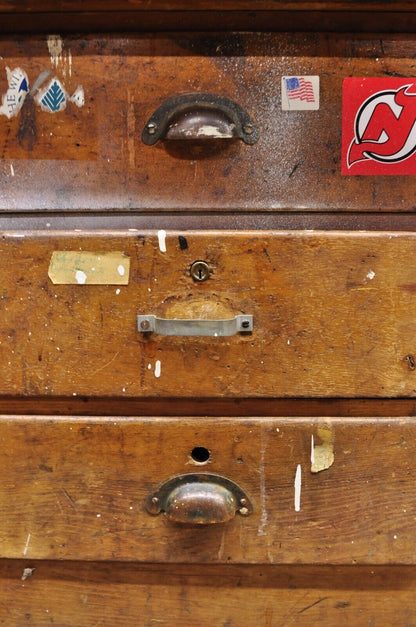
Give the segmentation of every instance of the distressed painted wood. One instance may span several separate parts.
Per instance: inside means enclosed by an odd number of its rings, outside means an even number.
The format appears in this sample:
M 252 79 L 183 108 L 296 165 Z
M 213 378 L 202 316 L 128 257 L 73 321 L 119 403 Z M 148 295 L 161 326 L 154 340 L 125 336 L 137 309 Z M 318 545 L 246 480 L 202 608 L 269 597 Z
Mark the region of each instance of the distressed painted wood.
M 112 627 L 136 626 L 139 615 L 142 626 L 179 624 L 189 627 L 239 627 L 243 624 L 265 627 L 293 624 L 306 626 L 322 624 L 363 627 L 373 623 L 377 625 L 411 625 L 415 617 L 415 567 L 359 567 L 251 566 L 173 565 L 70 562 L 38 562 L 30 560 L 2 561 L 0 565 L 0 625 L 43 625 L 57 624 L 61 627 L 93 627 L 97 625 Z M 24 568 L 34 569 L 31 576 L 22 581 Z
M 196 212 L 265 211 L 409 212 L 414 210 L 413 177 L 342 177 L 340 173 L 342 80 L 348 76 L 415 75 L 412 40 L 404 35 L 387 36 L 318 34 L 226 34 L 182 34 L 69 37 L 63 38 L 61 52 L 50 54 L 51 40 L 45 35 L 28 38 L 4 37 L 0 42 L 0 94 L 7 92 L 6 67 L 25 70 L 31 87 L 44 70 L 52 72 L 42 85 L 57 77 L 71 98 L 82 85 L 86 102 L 81 108 L 69 100 L 65 111 L 45 112 L 28 96 L 19 114 L 11 119 L 0 115 L 0 210 L 5 211 L 75 211 L 158 212 L 167 211 Z M 173 96 L 190 92 L 214 92 L 237 101 L 252 116 L 260 131 L 260 140 L 252 147 L 239 141 L 217 140 L 201 146 L 190 142 L 160 142 L 153 147 L 144 145 L 140 137 L 146 121 L 162 102 Z M 321 103 L 319 111 L 281 112 L 280 78 L 286 74 L 321 75 Z
M 300 232 L 168 232 L 166 236 L 154 232 L 74 233 L 4 233 L 0 247 L 0 263 L 3 270 L 0 329 L 1 396 L 48 397 L 194 398 L 361 397 L 415 397 L 414 292 L 416 237 L 409 233 L 372 233 Z M 87 251 L 103 257 L 106 252 L 120 252 L 131 260 L 129 285 L 53 284 L 48 274 L 53 251 Z M 222 337 L 171 337 L 137 331 L 137 314 L 152 314 L 161 318 L 229 320 L 239 313 L 254 315 L 254 333 Z M 210 279 L 200 284 L 191 278 L 189 268 L 195 260 L 206 260 L 211 271 Z
M 415 564 L 414 529 L 416 510 L 413 476 L 416 456 L 415 418 L 356 419 L 338 418 L 222 419 L 162 418 L 4 417 L 0 419 L 1 466 L 7 470 L 0 481 L 0 556 L 5 558 L 36 559 L 61 559 L 198 563 L 353 564 Z M 204 527 L 171 524 L 162 514 L 153 517 L 146 511 L 145 502 L 162 483 L 178 474 L 205 472 L 226 477 L 239 485 L 246 493 L 254 508 L 253 514 L 245 517 L 238 514 L 228 523 Z M 195 446 L 209 450 L 207 463 L 196 463 L 192 457 Z M 295 476 L 299 466 L 302 472 L 297 512 L 295 505 Z

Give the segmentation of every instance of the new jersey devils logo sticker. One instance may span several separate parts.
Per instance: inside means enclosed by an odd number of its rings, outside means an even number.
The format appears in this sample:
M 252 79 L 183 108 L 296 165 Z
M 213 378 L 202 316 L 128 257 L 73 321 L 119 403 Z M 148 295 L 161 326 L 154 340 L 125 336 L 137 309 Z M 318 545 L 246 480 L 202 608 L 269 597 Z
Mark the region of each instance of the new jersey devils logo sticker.
M 355 175 L 416 174 L 416 80 L 412 79 L 349 78 L 344 80 L 343 91 L 343 101 L 342 174 Z

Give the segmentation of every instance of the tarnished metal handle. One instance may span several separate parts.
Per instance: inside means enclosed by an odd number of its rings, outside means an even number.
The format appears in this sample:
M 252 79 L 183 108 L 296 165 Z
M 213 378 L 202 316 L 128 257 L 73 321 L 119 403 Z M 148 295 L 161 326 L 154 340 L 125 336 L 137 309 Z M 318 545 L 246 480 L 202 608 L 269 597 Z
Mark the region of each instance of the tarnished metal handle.
M 202 473 L 176 476 L 160 486 L 158 490 L 147 499 L 146 506 L 149 513 L 155 515 L 164 512 L 167 518 L 173 522 L 187 524 L 206 524 L 223 523 L 232 519 L 237 512 L 241 515 L 246 516 L 252 513 L 252 506 L 244 491 L 232 481 L 222 476 Z
M 160 335 L 173 336 L 199 336 L 220 337 L 231 336 L 239 333 L 251 333 L 253 329 L 253 315 L 237 315 L 233 318 L 220 320 L 188 319 L 169 319 L 159 318 L 153 315 L 139 315 L 137 318 L 138 328 L 139 332 L 153 332 Z
M 259 137 L 258 131 L 254 123 L 248 114 L 241 106 L 231 99 L 211 93 L 202 93 L 196 92 L 173 97 L 163 102 L 161 106 L 154 112 L 145 125 L 142 135 L 142 141 L 148 145 L 153 145 L 159 140 L 165 139 L 172 140 L 228 139 L 237 138 L 250 145 L 256 143 Z

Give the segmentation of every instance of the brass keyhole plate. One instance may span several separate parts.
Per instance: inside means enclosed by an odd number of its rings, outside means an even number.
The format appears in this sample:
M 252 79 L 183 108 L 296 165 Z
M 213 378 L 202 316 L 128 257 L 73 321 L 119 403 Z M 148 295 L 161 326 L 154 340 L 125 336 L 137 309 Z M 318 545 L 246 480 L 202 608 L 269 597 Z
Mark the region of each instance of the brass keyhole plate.
M 204 261 L 198 260 L 193 263 L 190 268 L 190 274 L 192 278 L 196 281 L 201 282 L 206 281 L 210 276 L 210 270 L 208 264 Z

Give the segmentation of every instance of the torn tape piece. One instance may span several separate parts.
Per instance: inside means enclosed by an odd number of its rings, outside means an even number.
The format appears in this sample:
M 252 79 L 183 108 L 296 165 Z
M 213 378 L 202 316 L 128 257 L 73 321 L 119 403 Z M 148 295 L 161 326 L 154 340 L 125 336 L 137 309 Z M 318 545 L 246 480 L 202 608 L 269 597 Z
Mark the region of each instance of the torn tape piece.
M 42 110 L 47 112 L 54 113 L 59 111 L 63 111 L 66 107 L 68 97 L 66 92 L 59 80 L 55 76 L 49 83 L 49 84 L 36 95 L 35 100 Z
M 327 427 L 320 427 L 318 430 L 318 435 L 322 443 L 313 447 L 313 456 L 311 453 L 311 473 L 317 473 L 326 470 L 331 467 L 334 462 L 334 458 L 333 435 L 331 429 Z
M 62 38 L 58 35 L 49 35 L 47 38 L 47 42 L 48 50 L 50 55 L 51 63 L 57 67 L 60 60 L 62 58 L 63 42 Z
M 2 97 L 2 104 L 0 108 L 0 115 L 4 115 L 10 119 L 18 114 L 23 105 L 24 101 L 29 89 L 29 84 L 27 74 L 20 68 L 11 69 L 6 67 L 7 78 L 8 82 L 8 90 Z
M 48 275 L 53 284 L 102 285 L 127 285 L 129 282 L 130 262 L 130 258 L 122 252 L 97 252 L 75 251 L 53 251 L 49 267 Z

